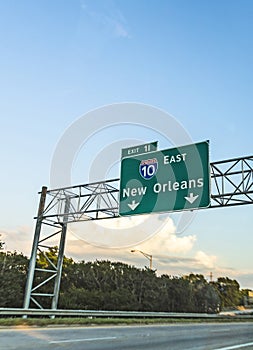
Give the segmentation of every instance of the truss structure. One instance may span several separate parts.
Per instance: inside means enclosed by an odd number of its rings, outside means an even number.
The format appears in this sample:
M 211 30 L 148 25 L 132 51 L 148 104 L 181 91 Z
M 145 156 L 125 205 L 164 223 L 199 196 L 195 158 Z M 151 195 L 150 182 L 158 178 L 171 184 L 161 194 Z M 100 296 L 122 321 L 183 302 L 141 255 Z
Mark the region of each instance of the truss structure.
M 118 203 L 119 191 L 119 179 L 113 179 L 111 180 L 50 190 L 44 187 L 40 193 L 40 200 L 34 236 L 24 300 L 24 308 L 36 307 L 41 309 L 46 308 L 57 309 L 59 295 L 67 228 L 67 224 L 74 222 L 94 220 L 114 218 L 118 217 L 119 201 Z M 253 204 L 253 156 L 244 157 L 216 162 L 210 164 L 211 181 L 211 204 L 209 208 L 232 206 L 249 204 Z M 45 262 L 45 267 L 38 266 L 37 255 L 42 256 Z M 56 254 L 49 254 L 57 247 Z
M 211 208 L 217 207 L 232 206 L 238 205 L 253 204 L 253 156 L 249 156 L 245 157 L 238 158 L 222 161 L 214 162 L 210 164 L 211 169 L 211 177 L 212 181 L 211 186 Z
M 49 199 L 48 203 L 43 212 L 43 220 L 49 224 L 55 222 L 62 223 L 64 218 L 67 218 L 68 223 L 80 221 L 95 220 L 115 217 L 118 216 L 118 183 L 119 179 L 114 179 L 105 181 L 69 187 L 51 190 L 47 191 L 47 195 Z M 67 213 L 65 209 L 67 199 L 69 204 Z
M 41 309 L 48 308 L 56 309 L 58 302 L 63 262 L 64 253 L 67 229 L 67 224 L 73 222 L 111 218 L 118 216 L 118 179 L 57 189 L 49 190 L 44 186 L 40 194 L 40 200 L 34 236 L 32 251 L 30 260 L 24 300 L 24 308 L 28 309 L 31 305 Z M 46 268 L 38 265 L 37 258 L 39 254 L 44 259 Z M 57 247 L 57 258 L 55 262 L 55 254 L 50 254 Z

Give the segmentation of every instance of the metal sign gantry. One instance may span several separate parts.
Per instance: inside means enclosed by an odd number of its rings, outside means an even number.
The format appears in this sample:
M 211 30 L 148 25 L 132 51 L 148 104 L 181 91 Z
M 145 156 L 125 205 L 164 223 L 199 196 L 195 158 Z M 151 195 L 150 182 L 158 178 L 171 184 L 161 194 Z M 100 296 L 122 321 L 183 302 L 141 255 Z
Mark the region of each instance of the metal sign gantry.
M 40 193 L 40 200 L 34 236 L 24 300 L 24 308 L 28 309 L 32 306 L 42 309 L 49 308 L 49 301 L 52 310 L 56 310 L 58 302 L 60 287 L 67 228 L 68 223 L 83 221 L 95 220 L 113 218 L 119 217 L 119 179 L 113 179 L 111 180 L 74 186 L 50 190 L 44 187 Z M 210 163 L 211 185 L 211 205 L 207 208 L 213 208 L 253 204 L 253 156 L 242 157 Z M 57 261 L 52 261 L 46 251 L 56 246 L 58 247 Z M 37 257 L 39 253 L 45 258 L 48 268 L 42 268 L 37 265 Z M 51 288 L 50 292 L 47 291 Z

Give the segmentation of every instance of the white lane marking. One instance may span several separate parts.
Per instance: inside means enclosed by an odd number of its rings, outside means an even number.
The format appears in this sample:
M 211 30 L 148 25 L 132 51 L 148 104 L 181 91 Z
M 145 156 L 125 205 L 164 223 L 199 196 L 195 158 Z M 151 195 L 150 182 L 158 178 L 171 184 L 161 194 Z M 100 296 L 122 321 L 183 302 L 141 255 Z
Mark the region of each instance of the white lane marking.
M 251 343 L 246 343 L 237 345 L 231 346 L 221 348 L 213 349 L 216 350 L 229 350 L 238 349 L 246 347 L 253 345 L 253 342 L 249 342 Z
M 75 339 L 59 340 L 52 341 L 48 342 L 51 344 L 62 343 L 79 342 L 92 341 L 107 340 L 110 340 L 118 338 L 116 337 L 102 337 L 98 338 L 91 338 Z

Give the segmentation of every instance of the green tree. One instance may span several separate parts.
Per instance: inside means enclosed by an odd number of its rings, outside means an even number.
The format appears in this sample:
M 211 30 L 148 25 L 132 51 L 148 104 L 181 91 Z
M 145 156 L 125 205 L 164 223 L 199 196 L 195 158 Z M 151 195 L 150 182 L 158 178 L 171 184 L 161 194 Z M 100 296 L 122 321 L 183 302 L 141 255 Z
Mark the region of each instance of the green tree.
M 239 305 L 243 299 L 245 292 L 241 291 L 238 282 L 227 277 L 221 277 L 215 282 L 208 283 L 203 275 L 193 274 L 182 277 L 174 277 L 166 275 L 157 276 L 156 271 L 147 268 L 141 269 L 119 262 L 102 261 L 88 262 L 75 262 L 70 258 L 64 256 L 59 303 L 58 307 L 68 309 L 128 310 L 190 312 L 215 312 L 219 306 L 226 307 Z M 28 259 L 22 254 L 0 251 L 0 307 L 22 307 L 28 266 Z M 35 284 L 38 285 L 53 273 L 53 268 L 57 265 L 58 255 L 57 246 L 39 253 L 37 260 L 38 269 L 35 274 Z M 40 288 L 40 292 L 52 294 L 54 283 L 54 278 Z M 44 307 L 51 307 L 51 302 L 50 298 L 40 299 Z M 4 242 L 0 241 L 0 250 Z
M 190 284 L 192 292 L 192 309 L 196 312 L 215 312 L 219 309 L 220 301 L 219 295 L 217 291 L 213 285 L 208 283 L 204 276 L 200 274 L 190 274 L 190 275 L 183 277 L 188 280 Z
M 127 265 L 120 263 L 114 263 L 107 261 L 98 261 L 85 263 L 84 261 L 67 266 L 63 271 L 63 275 L 60 302 L 61 307 L 64 308 L 68 307 L 69 303 L 67 296 L 70 291 L 70 299 L 73 301 L 72 308 L 80 308 L 80 299 L 83 302 L 82 307 L 86 309 L 94 306 L 96 302 L 96 309 L 120 309 L 136 309 L 137 307 L 136 299 L 132 289 L 135 284 L 128 277 L 133 274 L 128 272 L 131 271 L 140 272 L 137 268 L 132 268 Z M 81 298 L 77 301 L 74 295 L 75 292 L 84 294 L 86 298 Z
M 58 257 L 58 247 L 51 247 L 46 251 L 42 251 L 38 254 L 37 261 L 37 267 L 40 269 L 35 271 L 34 280 L 34 285 L 38 286 L 44 282 L 49 277 L 54 274 L 54 270 L 57 265 Z M 54 285 L 55 279 L 53 278 L 40 287 L 37 291 L 44 294 L 53 294 L 54 289 Z M 37 296 L 36 299 L 45 308 L 51 308 L 51 298 L 42 296 Z M 74 263 L 72 258 L 68 258 L 64 256 L 63 261 L 63 276 L 64 274 L 64 269 L 70 265 Z M 34 306 L 36 305 L 31 305 Z
M 27 274 L 28 264 L 28 259 L 23 254 L 19 254 L 16 252 L 0 252 L 0 307 L 22 307 Z
M 185 278 L 181 277 L 173 277 L 166 275 L 162 275 L 160 279 L 161 281 L 160 286 L 161 284 L 160 290 L 161 289 L 163 297 L 161 300 L 161 306 L 160 311 L 177 312 L 191 312 L 194 310 L 194 306 L 193 291 L 190 284 L 189 280 Z
M 220 298 L 220 294 L 215 285 L 207 282 L 203 275 L 193 274 L 179 278 L 166 275 L 158 277 L 155 271 L 148 269 L 141 269 L 118 262 L 103 261 L 87 262 L 83 261 L 79 262 L 75 262 L 71 259 L 64 257 L 63 271 L 61 285 L 59 304 L 59 308 L 84 309 L 123 310 L 162 311 L 185 312 L 216 312 L 221 303 Z M 38 260 L 39 265 L 43 268 L 50 268 L 49 260 L 56 264 L 58 252 L 56 248 L 52 248 L 47 252 L 41 253 Z M 48 292 L 53 289 L 52 281 L 43 287 Z M 41 271 L 37 276 L 38 283 L 40 277 Z
M 219 297 L 215 288 L 211 285 L 209 285 L 202 275 L 191 275 L 179 278 L 166 275 L 158 277 L 155 271 L 148 269 L 141 269 L 118 262 L 103 261 L 87 262 L 82 261 L 78 263 L 68 264 L 64 267 L 59 305 L 60 308 L 87 309 L 128 310 L 190 312 L 214 312 L 217 308 L 219 304 Z
M 231 307 L 235 307 L 241 304 L 242 299 L 242 295 L 240 291 L 240 287 L 239 283 L 235 280 L 230 279 L 227 277 L 219 277 L 215 283 L 214 284 L 215 287 L 219 295 L 221 302 L 221 308 Z

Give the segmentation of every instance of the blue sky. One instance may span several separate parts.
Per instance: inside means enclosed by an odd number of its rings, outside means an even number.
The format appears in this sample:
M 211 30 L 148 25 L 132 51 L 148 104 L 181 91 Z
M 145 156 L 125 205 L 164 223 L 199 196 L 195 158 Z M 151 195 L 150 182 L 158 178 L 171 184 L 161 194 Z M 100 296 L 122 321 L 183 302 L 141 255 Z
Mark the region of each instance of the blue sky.
M 173 0 L 164 1 L 80 0 L 65 1 L 53 0 L 24 1 L 11 0 L 0 2 L 1 100 L 1 198 L 0 202 L 1 214 L 0 230 L 9 248 L 25 251 L 28 255 L 33 232 L 33 217 L 36 213 L 38 200 L 37 193 L 41 186 L 50 184 L 49 175 L 53 153 L 60 138 L 72 123 L 87 112 L 100 106 L 128 101 L 153 105 L 170 113 L 179 121 L 195 142 L 210 139 L 211 161 L 221 160 L 252 154 L 253 105 L 252 101 L 253 81 L 252 77 L 253 59 L 253 3 L 249 0 Z M 177 243 L 189 242 L 188 250 L 172 249 L 168 254 L 183 258 L 204 259 L 198 270 L 206 275 L 211 268 L 215 275 L 225 273 L 239 280 L 242 286 L 253 288 L 252 235 L 252 206 L 243 207 L 206 210 L 201 211 Z M 79 183 L 87 181 L 84 163 L 95 157 L 97 152 L 112 141 L 138 137 L 148 141 L 158 140 L 161 148 L 169 148 L 165 139 L 157 133 L 132 125 L 111 129 L 90 139 L 86 147 L 80 151 L 73 170 L 73 182 Z M 127 262 L 143 265 L 142 257 L 124 252 L 124 259 L 119 252 L 96 251 L 90 247 L 90 258 L 102 258 L 109 255 Z M 157 259 L 157 269 L 164 272 L 189 273 L 191 267 L 184 265 L 179 272 L 174 265 L 160 265 Z M 112 175 L 119 176 L 119 165 L 112 169 Z M 76 253 L 77 258 L 85 258 L 85 245 L 83 255 Z M 69 253 L 75 254 L 74 247 Z

